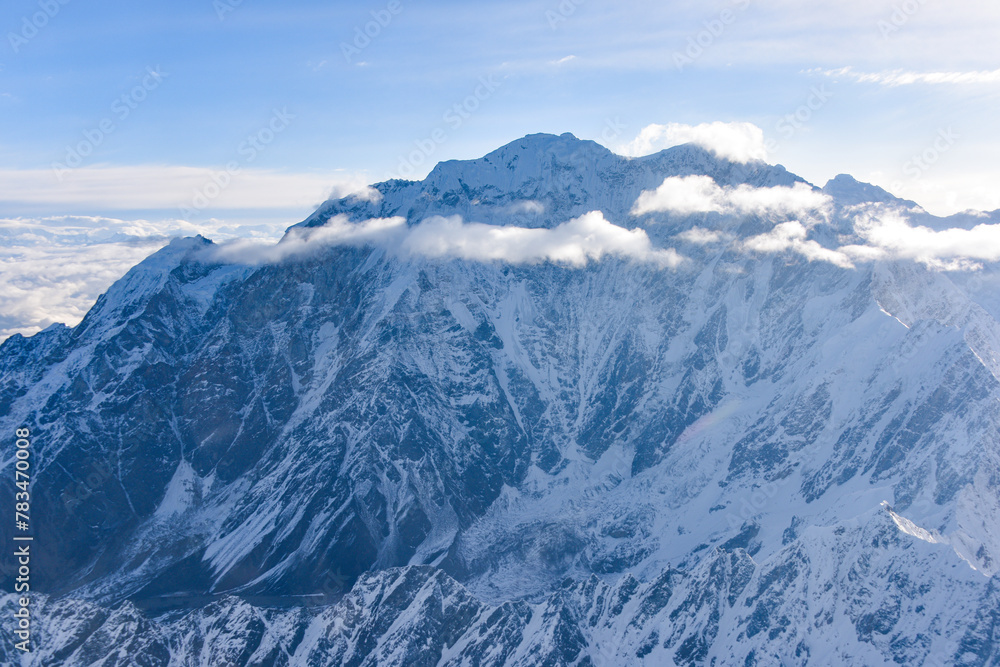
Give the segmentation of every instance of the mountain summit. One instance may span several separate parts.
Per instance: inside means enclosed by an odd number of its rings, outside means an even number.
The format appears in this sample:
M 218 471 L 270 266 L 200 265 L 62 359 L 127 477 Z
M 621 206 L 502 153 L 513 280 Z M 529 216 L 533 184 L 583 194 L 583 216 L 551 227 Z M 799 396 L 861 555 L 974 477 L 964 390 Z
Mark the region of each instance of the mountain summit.
M 655 188 L 668 176 L 709 175 L 722 185 L 785 186 L 804 181 L 780 167 L 760 163 L 742 164 L 715 157 L 705 149 L 689 143 L 640 158 L 628 158 L 615 154 L 601 145 L 566 133 L 560 136 L 545 134 L 528 135 L 476 160 L 453 160 L 439 163 L 422 182 L 393 180 L 373 186 L 378 195 L 366 205 L 352 197 L 325 202 L 303 225 L 320 226 L 337 214 L 347 214 L 358 219 L 402 215 L 412 224 L 432 215 L 462 215 L 466 218 L 497 225 L 551 226 L 595 209 L 611 214 L 626 214 L 642 191 Z
M 424 180 L 380 182 L 367 196 L 327 201 L 274 249 L 242 255 L 200 238 L 178 240 L 137 266 L 103 296 L 80 325 L 9 338 L 0 348 L 0 429 L 31 428 L 34 449 L 33 520 L 41 548 L 32 561 L 32 584 L 46 596 L 32 610 L 40 643 L 29 664 L 174 665 L 654 665 L 997 664 L 1000 659 L 1000 321 L 991 297 L 995 266 L 916 250 L 871 231 L 962 228 L 844 175 L 817 189 L 778 165 L 733 163 L 691 144 L 631 159 L 566 134 L 526 136 L 477 160 L 442 162 Z M 0 661 L 21 662 L 9 638 L 0 643 Z

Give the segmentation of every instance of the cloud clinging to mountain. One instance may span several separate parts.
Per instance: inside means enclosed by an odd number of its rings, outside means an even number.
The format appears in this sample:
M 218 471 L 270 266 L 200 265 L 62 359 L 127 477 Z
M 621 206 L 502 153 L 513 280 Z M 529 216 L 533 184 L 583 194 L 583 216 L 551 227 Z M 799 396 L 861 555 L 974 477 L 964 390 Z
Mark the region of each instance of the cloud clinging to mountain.
M 692 143 L 700 146 L 720 157 L 735 162 L 744 163 L 768 158 L 763 131 L 753 123 L 741 122 L 730 123 L 720 122 L 691 125 L 678 123 L 652 124 L 643 128 L 634 140 L 618 148 L 618 152 L 625 155 L 636 157 L 650 154 L 674 146 L 687 143 Z
M 758 187 L 743 185 L 734 187 L 721 187 L 709 176 L 667 177 L 656 190 L 644 191 L 633 205 L 632 214 L 639 215 L 657 212 L 670 212 L 680 214 L 709 213 L 726 213 L 768 215 L 806 215 L 824 212 L 830 205 L 832 200 L 829 196 L 804 183 L 797 183 L 792 186 Z

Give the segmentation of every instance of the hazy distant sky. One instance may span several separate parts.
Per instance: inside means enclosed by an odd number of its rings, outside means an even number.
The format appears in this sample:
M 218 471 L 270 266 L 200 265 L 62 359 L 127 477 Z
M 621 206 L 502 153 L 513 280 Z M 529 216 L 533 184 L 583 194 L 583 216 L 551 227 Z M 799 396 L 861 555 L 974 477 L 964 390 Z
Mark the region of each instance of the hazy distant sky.
M 144 2 L 64 0 L 10 0 L 0 10 L 3 43 L 0 47 L 0 232 L 21 248 L 30 235 L 33 261 L 41 262 L 45 246 L 74 247 L 125 239 L 134 247 L 180 233 L 205 232 L 218 237 L 268 236 L 301 219 L 331 193 L 399 175 L 421 177 L 439 160 L 476 157 L 530 132 L 570 132 L 623 151 L 648 125 L 669 123 L 750 122 L 761 128 L 770 148 L 768 158 L 819 185 L 843 171 L 917 201 L 934 213 L 1000 208 L 1000 122 L 1000 3 L 986 1 L 842 0 L 835 2 L 740 0 L 726 2 L 565 0 L 473 3 L 398 0 L 366 2 L 199 0 Z

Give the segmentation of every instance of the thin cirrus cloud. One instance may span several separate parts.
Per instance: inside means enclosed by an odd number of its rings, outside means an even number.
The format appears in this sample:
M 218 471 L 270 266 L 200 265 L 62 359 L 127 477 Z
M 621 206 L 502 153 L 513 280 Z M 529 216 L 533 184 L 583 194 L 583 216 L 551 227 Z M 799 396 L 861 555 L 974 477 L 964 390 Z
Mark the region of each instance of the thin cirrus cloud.
M 373 244 L 398 255 L 472 260 L 481 262 L 500 261 L 516 264 L 533 264 L 547 262 L 579 267 L 609 256 L 650 263 L 665 268 L 677 267 L 684 259 L 674 250 L 654 248 L 646 232 L 641 229 L 628 229 L 609 222 L 600 211 L 594 211 L 549 229 L 491 225 L 464 221 L 458 216 L 445 217 L 435 216 L 409 227 L 402 217 L 369 220 L 357 223 L 350 222 L 345 215 L 337 216 L 320 228 L 293 228 L 280 243 L 268 246 L 243 242 L 229 243 L 209 251 L 213 260 L 252 264 L 278 262 L 333 246 Z
M 846 78 L 861 83 L 872 83 L 889 87 L 894 87 L 918 84 L 936 85 L 949 84 L 977 84 L 1000 83 L 1000 69 L 973 71 L 935 71 L 927 72 L 909 71 L 897 69 L 874 72 L 859 72 L 849 66 L 843 68 L 827 70 L 814 70 L 825 76 L 833 78 Z
M 331 175 L 319 173 L 288 173 L 271 170 L 243 168 L 231 174 L 222 169 L 200 167 L 147 165 L 143 166 L 94 166 L 58 171 L 44 169 L 0 170 L 0 202 L 24 205 L 44 205 L 49 211 L 54 206 L 82 209 L 120 210 L 211 209 L 282 209 L 292 207 L 312 207 L 329 196 L 338 198 L 353 194 L 372 195 L 361 174 L 342 174 L 334 179 L 331 193 Z
M 832 202 L 829 196 L 804 183 L 796 183 L 792 186 L 756 187 L 745 185 L 734 187 L 721 187 L 711 177 L 705 176 L 667 177 L 657 189 L 642 192 L 633 207 L 632 214 L 639 215 L 660 212 L 683 214 L 708 213 L 803 215 L 818 213 L 825 214 Z
M 559 66 L 567 64 L 577 59 L 576 55 L 569 55 L 562 58 L 556 60 L 550 61 L 549 65 L 550 64 L 555 66 Z
M 625 156 L 637 157 L 651 154 L 660 150 L 685 143 L 692 143 L 700 146 L 720 157 L 734 162 L 745 163 L 758 160 L 766 160 L 767 153 L 763 131 L 753 123 L 741 122 L 728 123 L 716 122 L 691 125 L 678 123 L 652 124 L 643 128 L 635 139 L 624 145 L 617 147 L 617 151 Z

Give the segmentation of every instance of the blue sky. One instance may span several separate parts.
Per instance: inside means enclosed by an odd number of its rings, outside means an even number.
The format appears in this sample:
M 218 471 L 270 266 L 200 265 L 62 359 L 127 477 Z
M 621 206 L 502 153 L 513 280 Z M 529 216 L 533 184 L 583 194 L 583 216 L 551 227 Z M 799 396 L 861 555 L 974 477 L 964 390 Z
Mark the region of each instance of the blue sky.
M 916 200 L 935 213 L 1000 208 L 998 101 L 1000 97 L 1000 5 L 992 1 L 947 3 L 937 0 L 846 0 L 832 4 L 770 0 L 631 2 L 552 0 L 472 3 L 411 1 L 265 3 L 259 0 L 178 0 L 168 3 L 66 0 L 11 0 L 0 11 L 3 39 L 0 45 L 0 214 L 12 239 L 18 224 L 76 230 L 57 243 L 89 244 L 99 227 L 104 240 L 145 225 L 150 239 L 202 229 L 218 237 L 270 235 L 303 218 L 328 195 L 398 175 L 423 176 L 439 159 L 474 158 L 529 132 L 571 132 L 621 151 L 647 126 L 666 123 L 749 122 L 761 128 L 771 150 L 767 158 L 819 184 L 844 171 Z

